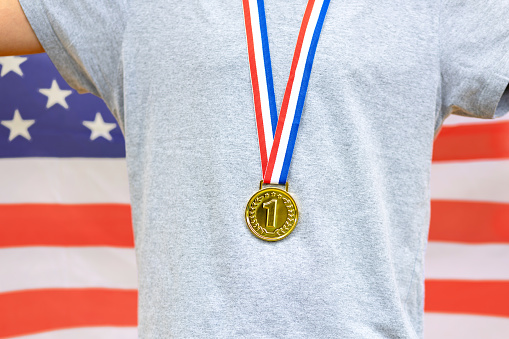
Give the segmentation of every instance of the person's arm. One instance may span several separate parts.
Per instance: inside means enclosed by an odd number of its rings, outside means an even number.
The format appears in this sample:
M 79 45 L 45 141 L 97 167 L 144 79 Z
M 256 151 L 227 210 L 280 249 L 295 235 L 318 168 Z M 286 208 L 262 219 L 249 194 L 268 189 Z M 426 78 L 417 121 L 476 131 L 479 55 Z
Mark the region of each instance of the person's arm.
M 0 0 L 0 56 L 30 54 L 45 52 L 29 23 L 18 1 L 19 0 Z

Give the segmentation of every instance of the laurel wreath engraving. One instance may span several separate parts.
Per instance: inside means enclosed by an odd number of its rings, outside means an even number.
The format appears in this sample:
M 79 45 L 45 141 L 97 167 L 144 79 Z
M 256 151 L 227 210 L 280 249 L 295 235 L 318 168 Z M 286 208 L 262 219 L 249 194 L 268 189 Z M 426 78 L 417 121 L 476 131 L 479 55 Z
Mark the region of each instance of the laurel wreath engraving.
M 260 225 L 257 219 L 256 215 L 256 211 L 259 206 L 265 198 L 269 198 L 276 195 L 275 191 L 271 193 L 266 193 L 256 198 L 251 204 L 249 210 L 249 220 L 252 227 L 261 235 L 265 235 L 268 233 L 267 229 Z M 287 198 L 280 194 L 277 194 L 277 198 L 283 201 L 284 204 L 287 209 L 287 217 L 284 224 L 273 232 L 278 236 L 281 236 L 289 232 L 291 229 L 295 219 L 295 210 L 291 200 Z

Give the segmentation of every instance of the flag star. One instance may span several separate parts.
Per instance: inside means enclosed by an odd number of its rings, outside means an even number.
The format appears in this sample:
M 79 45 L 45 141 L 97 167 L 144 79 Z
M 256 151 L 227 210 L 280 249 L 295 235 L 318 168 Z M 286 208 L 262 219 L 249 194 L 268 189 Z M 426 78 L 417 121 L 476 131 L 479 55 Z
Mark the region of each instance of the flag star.
M 56 80 L 53 80 L 50 88 L 46 89 L 47 88 L 39 89 L 39 92 L 48 97 L 46 107 L 47 109 L 51 107 L 56 104 L 58 104 L 67 109 L 68 109 L 68 105 L 66 101 L 66 97 L 72 94 L 72 90 L 61 90 Z
M 2 125 L 10 129 L 9 141 L 11 141 L 18 136 L 21 136 L 28 140 L 31 140 L 31 137 L 28 131 L 28 128 L 35 123 L 35 120 L 23 120 L 19 112 L 19 110 L 15 110 L 14 116 L 12 120 L 5 120 L 1 121 Z
M 8 56 L 4 57 L 0 57 L 0 65 L 2 65 L 0 76 L 1 77 L 5 76 L 7 74 L 12 71 L 12 72 L 16 73 L 20 76 L 23 76 L 23 73 L 20 67 L 21 64 L 25 62 L 28 58 L 27 57 L 11 56 Z
M 102 115 L 98 112 L 95 117 L 95 121 L 83 121 L 83 125 L 84 125 L 91 130 L 90 140 L 94 140 L 99 137 L 102 137 L 110 141 L 113 140 L 109 132 L 116 127 L 116 123 L 108 123 L 104 122 Z

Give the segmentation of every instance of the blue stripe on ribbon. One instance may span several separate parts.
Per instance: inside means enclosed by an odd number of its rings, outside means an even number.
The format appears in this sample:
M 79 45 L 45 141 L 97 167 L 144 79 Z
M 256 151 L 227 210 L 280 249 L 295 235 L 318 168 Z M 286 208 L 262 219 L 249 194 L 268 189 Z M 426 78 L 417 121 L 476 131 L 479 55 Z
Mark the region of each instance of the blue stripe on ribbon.
M 276 129 L 278 118 L 273 80 L 269 47 L 267 28 L 266 21 L 264 4 L 264 0 L 257 0 L 260 27 L 263 53 L 265 69 L 267 88 L 269 102 L 271 121 L 273 137 L 274 137 Z
M 304 71 L 295 112 L 294 121 L 293 121 L 286 152 L 279 180 L 279 184 L 285 184 L 286 182 L 295 144 L 298 129 L 301 117 L 308 86 L 310 76 L 314 58 L 318 42 L 325 17 L 330 1 L 331 0 L 325 0 L 322 5 L 316 26 L 314 31 L 309 50 Z
M 299 121 L 294 121 L 294 123 L 292 123 L 292 127 L 290 132 L 288 146 L 287 144 L 287 149 L 282 169 L 279 180 L 279 184 L 285 184 L 287 180 L 287 177 L 292 156 L 296 138 L 299 126 Z M 299 119 L 300 121 L 300 116 Z

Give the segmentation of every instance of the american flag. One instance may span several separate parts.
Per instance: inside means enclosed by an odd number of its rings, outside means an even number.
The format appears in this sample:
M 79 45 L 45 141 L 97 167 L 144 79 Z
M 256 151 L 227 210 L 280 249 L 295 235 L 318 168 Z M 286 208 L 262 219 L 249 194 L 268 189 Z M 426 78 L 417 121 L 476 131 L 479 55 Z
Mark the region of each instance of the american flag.
M 447 118 L 434 146 L 431 185 L 431 222 L 425 269 L 426 282 L 425 315 L 425 338 L 460 338 L 464 339 L 485 338 L 509 338 L 509 113 L 503 119 L 485 120 L 453 116 Z
M 128 191 L 124 140 L 119 127 L 103 102 L 92 95 L 79 95 L 67 85 L 46 55 L 0 57 L 0 203 L 0 337 L 45 338 L 137 338 L 137 280 Z
M 0 279 L 0 338 L 105 338 L 137 338 L 137 282 L 123 137 L 117 123 L 101 100 L 90 95 L 79 95 L 67 85 L 46 55 L 0 57 Z M 426 295 L 425 338 L 505 338 L 509 330 L 509 117 L 493 121 L 454 117 L 447 120 L 436 142 L 432 172 L 432 220 L 426 262 Z

